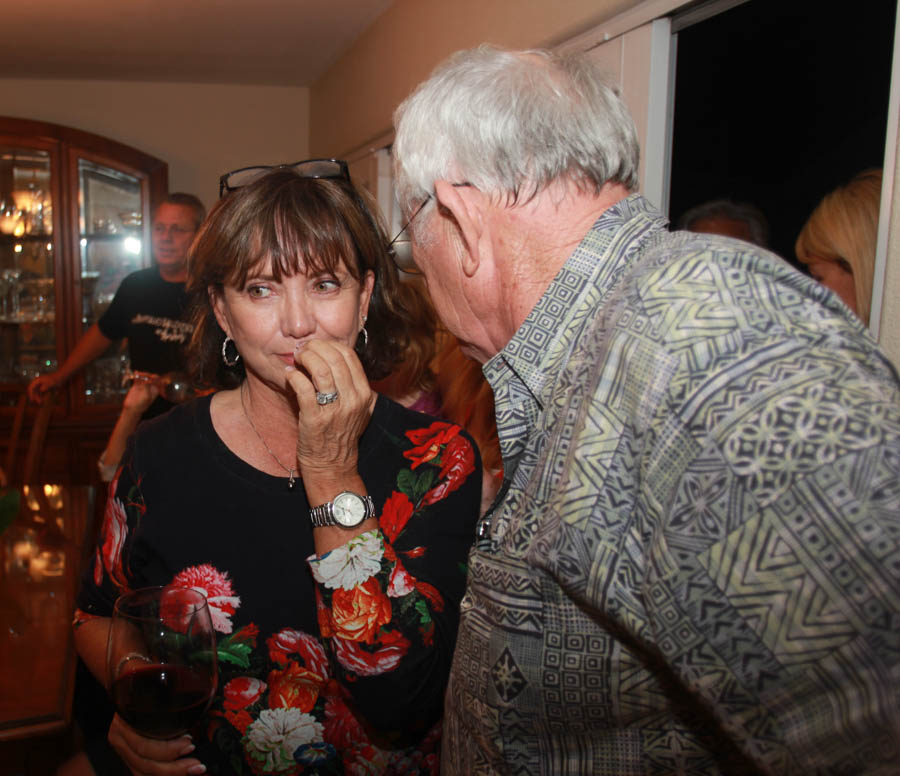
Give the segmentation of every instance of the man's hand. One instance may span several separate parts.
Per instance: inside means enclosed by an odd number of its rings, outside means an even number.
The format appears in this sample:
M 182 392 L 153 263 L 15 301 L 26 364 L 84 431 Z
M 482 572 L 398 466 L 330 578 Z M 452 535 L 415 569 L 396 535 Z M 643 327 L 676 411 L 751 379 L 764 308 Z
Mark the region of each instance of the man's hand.
M 46 374 L 40 375 L 32 380 L 29 384 L 27 390 L 29 400 L 37 404 L 42 404 L 44 399 L 44 394 L 48 393 L 59 386 L 62 381 L 56 372 Z

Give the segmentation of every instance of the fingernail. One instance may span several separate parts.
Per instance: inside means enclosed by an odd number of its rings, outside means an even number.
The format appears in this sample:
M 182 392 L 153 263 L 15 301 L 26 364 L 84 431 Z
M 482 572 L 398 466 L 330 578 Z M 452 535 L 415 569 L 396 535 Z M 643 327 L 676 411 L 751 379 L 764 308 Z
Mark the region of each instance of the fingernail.
M 207 770 L 206 766 L 201 763 L 190 767 L 187 772 L 189 774 L 192 776 L 200 776 L 200 774 L 204 774 Z
M 190 742 L 181 752 L 180 750 L 179 756 L 184 756 L 189 754 L 195 750 L 196 748 L 194 744 Z

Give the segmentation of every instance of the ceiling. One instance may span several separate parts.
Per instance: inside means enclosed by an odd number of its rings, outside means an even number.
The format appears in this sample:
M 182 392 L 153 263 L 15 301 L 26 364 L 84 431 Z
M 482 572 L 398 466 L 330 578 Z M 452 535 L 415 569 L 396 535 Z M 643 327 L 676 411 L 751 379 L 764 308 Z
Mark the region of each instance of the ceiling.
M 394 0 L 18 0 L 2 0 L 0 14 L 2 41 L 0 48 L 0 77 L 13 78 L 133 80 L 309 86 L 338 59 Z

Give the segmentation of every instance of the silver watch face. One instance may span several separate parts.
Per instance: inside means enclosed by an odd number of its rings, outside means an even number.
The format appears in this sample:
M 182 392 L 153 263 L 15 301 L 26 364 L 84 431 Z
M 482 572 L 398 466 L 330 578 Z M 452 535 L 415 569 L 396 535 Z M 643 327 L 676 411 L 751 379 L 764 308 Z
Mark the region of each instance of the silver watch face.
M 337 524 L 349 528 L 355 527 L 362 523 L 365 518 L 366 512 L 366 505 L 362 498 L 351 492 L 343 492 L 334 499 L 332 510 L 334 519 Z

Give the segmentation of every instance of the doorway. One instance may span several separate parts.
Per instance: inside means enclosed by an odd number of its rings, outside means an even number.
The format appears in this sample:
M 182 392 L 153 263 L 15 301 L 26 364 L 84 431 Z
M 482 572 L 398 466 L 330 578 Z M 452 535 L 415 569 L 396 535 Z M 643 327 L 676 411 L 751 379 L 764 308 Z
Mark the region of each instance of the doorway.
M 762 210 L 770 223 L 769 248 L 796 265 L 794 242 L 809 215 L 824 195 L 866 168 L 883 166 L 896 9 L 896 0 L 866 0 L 836 11 L 815 0 L 751 0 L 679 30 L 678 14 L 673 19 L 673 30 L 678 32 L 669 204 L 673 224 L 688 209 L 707 200 L 723 198 L 752 203 Z

